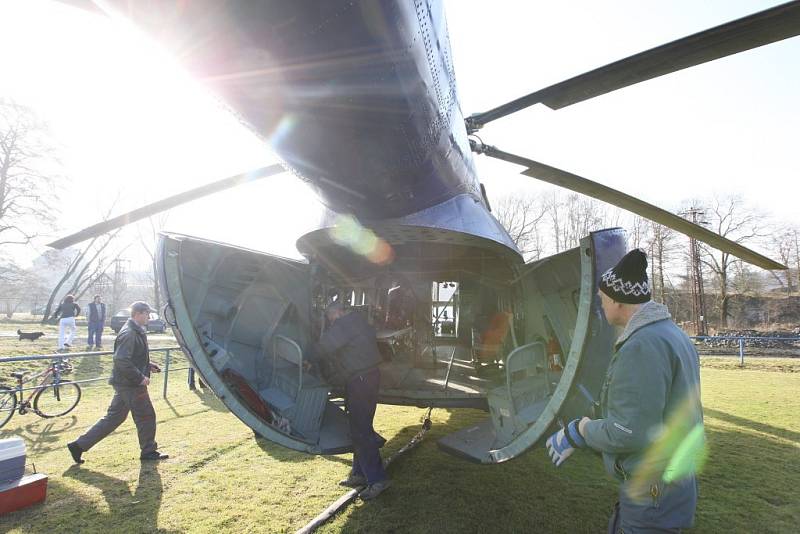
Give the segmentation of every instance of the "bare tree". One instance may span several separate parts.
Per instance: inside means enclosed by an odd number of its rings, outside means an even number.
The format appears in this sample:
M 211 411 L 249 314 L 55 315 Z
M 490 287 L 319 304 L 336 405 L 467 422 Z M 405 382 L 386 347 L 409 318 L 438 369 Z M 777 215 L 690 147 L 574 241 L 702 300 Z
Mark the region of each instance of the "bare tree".
M 25 305 L 34 305 L 36 296 L 45 286 L 45 282 L 34 268 L 24 269 L 12 262 L 3 262 L 0 266 L 0 302 L 3 307 L 3 312 L 7 318 L 10 318 Z
M 542 220 L 548 211 L 539 199 L 531 195 L 509 195 L 503 197 L 495 204 L 494 215 L 507 231 L 519 250 L 527 260 L 540 258 L 543 252 L 542 233 Z M 154 272 L 155 274 L 155 259 L 153 258 Z M 153 235 L 157 234 L 154 228 Z M 153 253 L 147 251 L 153 257 Z
M 574 193 L 563 194 L 554 192 L 551 196 L 547 197 L 545 205 L 551 224 L 551 229 L 556 251 L 560 252 L 578 246 L 581 239 L 593 231 L 618 224 L 621 214 L 619 210 L 609 208 L 603 203 L 588 197 Z
M 650 236 L 651 262 L 653 266 L 653 295 L 659 302 L 667 304 L 666 290 L 668 283 L 668 277 L 667 272 L 676 252 L 678 244 L 678 234 L 672 229 L 649 220 L 650 232 Z
M 49 226 L 53 220 L 52 208 L 49 202 L 53 195 L 53 163 L 57 161 L 53 156 L 53 150 L 47 140 L 45 124 L 38 120 L 29 108 L 0 98 L 0 245 L 19 244 L 27 244 L 41 231 Z
M 763 217 L 745 204 L 741 197 L 736 196 L 712 197 L 706 210 L 706 221 L 709 225 L 711 230 L 722 236 L 739 243 L 744 243 L 763 236 Z M 729 289 L 731 269 L 735 262 L 739 261 L 729 253 L 717 250 L 701 244 L 702 261 L 713 273 L 718 292 L 718 303 L 720 318 L 720 326 L 725 329 L 728 325 L 729 309 Z
M 737 262 L 733 265 L 732 272 L 733 276 L 731 282 L 731 286 L 734 291 L 739 294 L 744 295 L 758 296 L 764 292 L 764 278 L 761 273 L 757 272 L 744 262 Z
M 797 230 L 787 226 L 779 226 L 770 231 L 769 247 L 777 253 L 782 263 L 788 267 L 796 254 L 795 250 L 797 237 Z M 784 271 L 770 271 L 771 276 L 785 289 L 788 295 L 792 293 L 793 289 L 793 282 L 791 268 Z
M 67 286 L 69 289 L 66 293 L 85 291 L 100 275 L 104 274 L 110 263 L 107 258 L 117 256 L 122 252 L 118 249 L 108 248 L 113 244 L 120 230 L 113 233 L 93 238 L 82 248 L 76 251 L 67 264 L 61 277 L 51 292 L 46 305 L 42 319 L 43 324 L 49 320 L 55 302 L 63 287 Z
M 630 222 L 627 226 L 628 230 L 629 244 L 630 248 L 647 249 L 650 242 L 650 237 L 651 223 L 649 220 L 634 214 L 631 218 Z
M 798 290 L 800 290 L 800 227 L 794 225 L 791 230 L 794 254 L 796 277 Z
M 151 267 L 149 278 L 153 288 L 153 302 L 156 310 L 161 310 L 161 300 L 160 287 L 157 268 L 157 258 L 156 249 L 159 232 L 163 229 L 168 217 L 168 213 L 164 213 L 156 217 L 150 217 L 147 221 L 147 230 L 143 231 L 140 224 L 138 228 L 140 243 L 150 259 Z M 507 216 L 505 202 L 509 197 L 501 199 L 495 213 L 499 221 L 504 225 L 521 252 L 525 255 L 527 250 L 526 248 L 530 239 L 529 234 L 537 229 L 530 229 L 530 224 L 526 222 L 529 215 L 524 211 L 521 218 L 509 208 L 513 231 L 509 228 L 501 217 L 501 212 L 503 217 Z M 527 210 L 530 206 L 524 205 L 520 209 Z M 531 203 L 536 202 L 530 198 Z

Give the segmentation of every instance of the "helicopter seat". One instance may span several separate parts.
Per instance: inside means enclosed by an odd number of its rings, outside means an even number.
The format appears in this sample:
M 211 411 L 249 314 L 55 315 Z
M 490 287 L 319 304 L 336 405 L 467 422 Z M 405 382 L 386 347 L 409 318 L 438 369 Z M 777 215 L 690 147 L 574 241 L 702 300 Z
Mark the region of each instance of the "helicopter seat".
M 290 338 L 277 334 L 273 338 L 273 358 L 269 386 L 258 393 L 278 413 L 290 421 L 292 431 L 308 438 L 318 437 L 329 389 L 327 384 L 316 377 L 304 372 L 302 351 L 297 343 Z
M 475 328 L 471 328 L 471 360 L 476 369 L 480 369 L 485 364 L 496 366 L 498 363 L 498 356 L 502 347 L 502 343 L 483 343 L 484 336 Z
M 548 391 L 547 386 L 545 345 L 539 341 L 518 347 L 507 356 L 505 364 L 506 383 L 489 391 L 488 404 L 497 436 L 507 441 L 524 431 L 538 416 L 546 401 Z

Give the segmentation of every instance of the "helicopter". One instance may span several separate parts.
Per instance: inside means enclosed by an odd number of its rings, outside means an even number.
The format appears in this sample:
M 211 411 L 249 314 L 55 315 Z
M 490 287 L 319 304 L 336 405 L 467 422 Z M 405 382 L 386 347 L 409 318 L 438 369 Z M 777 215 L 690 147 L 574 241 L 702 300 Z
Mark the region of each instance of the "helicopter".
M 765 269 L 786 269 L 783 265 L 663 209 L 589 179 L 484 143 L 476 134 L 486 124 L 536 104 L 560 109 L 637 83 L 800 34 L 800 0 L 786 3 L 631 56 L 537 91 L 487 111 L 464 117 L 460 107 L 444 8 L 439 0 L 354 2 L 348 0 L 233 2 L 200 1 L 145 2 L 67 2 L 132 21 L 176 54 L 185 68 L 223 100 L 237 117 L 272 147 L 280 163 L 192 189 L 84 229 L 50 244 L 60 249 L 170 208 L 246 182 L 288 171 L 310 184 L 328 209 L 318 228 L 297 239 L 304 262 L 187 235 L 161 233 L 158 248 L 159 277 L 167 299 L 164 315 L 195 370 L 233 414 L 260 436 L 291 449 L 312 454 L 337 454 L 352 450 L 347 420 L 339 399 L 343 392 L 321 373 L 306 370 L 307 354 L 325 326 L 324 309 L 333 301 L 343 302 L 353 313 L 363 313 L 375 329 L 383 357 L 379 402 L 386 404 L 487 410 L 486 420 L 440 438 L 440 449 L 478 463 L 499 463 L 515 458 L 542 440 L 559 423 L 596 412 L 615 337 L 596 296 L 599 276 L 628 252 L 624 230 L 615 228 L 592 232 L 575 248 L 528 264 L 494 215 L 475 167 L 474 154 L 525 166 L 522 174 L 610 203 L 680 232 Z

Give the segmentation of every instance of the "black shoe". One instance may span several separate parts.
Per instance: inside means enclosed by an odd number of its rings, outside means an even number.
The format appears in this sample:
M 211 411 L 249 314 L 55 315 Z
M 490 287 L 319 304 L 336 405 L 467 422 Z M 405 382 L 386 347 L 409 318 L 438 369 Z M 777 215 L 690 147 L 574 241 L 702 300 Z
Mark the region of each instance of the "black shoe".
M 367 486 L 367 481 L 365 477 L 361 475 L 355 475 L 351 473 L 346 479 L 340 481 L 338 485 L 353 488 L 357 488 Z
M 67 443 L 67 447 L 73 459 L 76 464 L 81 464 L 85 462 L 81 457 L 84 451 L 74 442 Z
M 169 458 L 169 455 L 161 453 L 158 451 L 150 451 L 152 452 L 142 454 L 140 457 L 141 460 L 146 461 L 152 461 L 165 460 Z
M 364 501 L 373 499 L 379 496 L 383 492 L 391 486 L 391 481 L 387 479 L 383 481 L 371 484 L 359 493 L 359 497 Z

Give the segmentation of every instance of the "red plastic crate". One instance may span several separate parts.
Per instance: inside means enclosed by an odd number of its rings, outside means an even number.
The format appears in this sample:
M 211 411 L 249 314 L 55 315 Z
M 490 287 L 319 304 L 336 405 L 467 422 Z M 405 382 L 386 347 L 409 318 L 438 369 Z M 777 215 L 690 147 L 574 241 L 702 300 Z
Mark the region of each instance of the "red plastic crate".
M 0 515 L 12 512 L 44 501 L 46 497 L 48 476 L 42 474 L 25 475 L 20 479 L 0 485 Z

